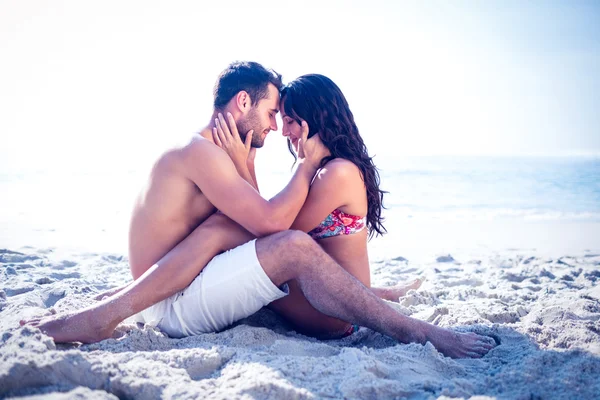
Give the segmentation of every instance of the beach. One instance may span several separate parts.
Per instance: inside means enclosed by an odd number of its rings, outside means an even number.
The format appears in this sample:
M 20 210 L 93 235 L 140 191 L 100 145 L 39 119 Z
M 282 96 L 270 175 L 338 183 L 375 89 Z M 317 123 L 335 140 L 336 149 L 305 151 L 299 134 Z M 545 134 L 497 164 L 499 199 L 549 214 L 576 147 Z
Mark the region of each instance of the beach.
M 116 253 L 74 252 L 28 247 L 0 251 L 3 285 L 0 295 L 2 341 L 0 345 L 0 391 L 2 397 L 51 398 L 354 398 L 514 398 L 595 398 L 600 389 L 600 262 L 600 252 L 590 249 L 548 257 L 549 249 L 491 249 L 477 250 L 432 254 L 423 253 L 420 260 L 414 262 L 385 242 L 372 250 L 372 284 L 389 285 L 425 275 L 425 283 L 393 304 L 399 312 L 442 326 L 451 326 L 493 336 L 499 345 L 481 359 L 450 359 L 437 352 L 431 344 L 402 344 L 364 327 L 351 336 L 339 340 L 321 341 L 301 335 L 266 308 L 222 332 L 172 340 L 157 330 L 127 321 L 118 326 L 115 338 L 88 345 L 57 345 L 37 329 L 19 326 L 19 319 L 57 312 L 71 311 L 92 304 L 94 295 L 129 280 L 127 257 Z

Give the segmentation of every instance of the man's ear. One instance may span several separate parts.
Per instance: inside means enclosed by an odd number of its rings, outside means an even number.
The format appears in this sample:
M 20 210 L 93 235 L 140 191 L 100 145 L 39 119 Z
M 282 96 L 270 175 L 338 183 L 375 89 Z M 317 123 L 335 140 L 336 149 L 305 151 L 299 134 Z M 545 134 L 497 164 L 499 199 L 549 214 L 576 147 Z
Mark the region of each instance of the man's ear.
M 245 91 L 240 91 L 236 96 L 236 105 L 241 112 L 245 113 L 252 107 L 252 103 L 249 94 Z

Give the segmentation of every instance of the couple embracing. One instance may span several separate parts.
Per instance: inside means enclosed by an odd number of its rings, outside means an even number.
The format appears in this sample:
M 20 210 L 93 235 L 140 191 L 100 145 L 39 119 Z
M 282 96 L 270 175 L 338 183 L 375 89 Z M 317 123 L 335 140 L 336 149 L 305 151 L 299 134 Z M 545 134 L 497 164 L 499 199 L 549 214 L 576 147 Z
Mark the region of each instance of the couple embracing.
M 181 337 L 219 331 L 267 306 L 290 322 L 299 332 L 324 339 L 338 338 L 352 334 L 362 325 L 405 343 L 431 343 L 442 353 L 451 357 L 481 357 L 496 345 L 492 338 L 443 328 L 401 314 L 383 300 L 397 301 L 407 290 L 419 287 L 419 280 L 400 286 L 385 288 L 371 287 L 367 244 L 368 236 L 385 233 L 381 215 L 383 192 L 379 187 L 379 175 L 360 135 L 347 102 L 340 89 L 327 77 L 315 74 L 302 76 L 284 85 L 279 74 L 254 62 L 236 62 L 229 65 L 218 77 L 214 90 L 214 109 L 210 122 L 184 146 L 166 151 L 156 162 L 136 202 L 132 215 L 129 234 L 129 258 L 133 282 L 105 294 L 92 306 L 76 312 L 22 322 L 39 328 L 58 342 L 96 342 L 110 337 L 118 324 L 129 317 L 157 327 L 171 337 Z M 269 201 L 260 196 L 254 167 L 255 155 L 269 133 L 278 129 L 275 117 L 281 112 L 282 132 L 296 161 L 293 177 L 284 189 Z

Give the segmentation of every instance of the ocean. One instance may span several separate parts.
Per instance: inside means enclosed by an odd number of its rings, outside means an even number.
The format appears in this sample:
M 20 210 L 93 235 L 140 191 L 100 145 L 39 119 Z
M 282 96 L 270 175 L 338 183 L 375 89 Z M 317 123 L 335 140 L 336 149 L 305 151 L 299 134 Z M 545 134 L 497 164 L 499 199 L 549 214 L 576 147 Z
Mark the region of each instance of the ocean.
M 600 157 L 469 157 L 445 156 L 441 157 L 399 157 L 394 160 L 375 161 L 380 169 L 382 189 L 388 191 L 384 198 L 386 224 L 388 231 L 401 230 L 408 220 L 412 226 L 433 221 L 441 222 L 468 223 L 487 221 L 553 221 L 575 223 L 600 222 Z M 86 170 L 84 164 L 80 169 L 65 171 L 41 170 L 15 173 L 5 169 L 0 175 L 0 247 L 31 246 L 70 246 L 125 251 L 129 213 L 136 194 L 143 183 L 146 171 L 141 169 L 117 171 L 113 168 Z M 285 165 L 274 166 L 265 161 L 257 166 L 259 185 L 264 196 L 268 198 L 277 193 L 289 179 L 291 161 Z
M 517 217 L 537 219 L 600 219 L 600 158 L 581 157 L 428 157 L 399 159 L 395 165 L 389 165 L 383 168 L 382 188 L 390 190 L 386 204 L 396 215 L 425 218 L 434 217 L 459 219 L 464 218 L 476 218 Z

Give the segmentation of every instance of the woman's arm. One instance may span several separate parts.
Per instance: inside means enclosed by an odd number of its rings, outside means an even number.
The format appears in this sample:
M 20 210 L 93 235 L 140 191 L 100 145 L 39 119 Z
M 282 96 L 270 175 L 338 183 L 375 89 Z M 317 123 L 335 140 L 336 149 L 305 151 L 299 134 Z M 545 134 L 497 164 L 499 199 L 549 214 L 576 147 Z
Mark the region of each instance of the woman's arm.
M 365 187 L 358 169 L 352 162 L 342 159 L 334 159 L 328 163 L 318 172 L 313 181 L 307 198 L 291 228 L 308 232 L 316 227 L 334 210 L 340 208 L 347 208 L 345 212 L 361 215 L 366 214 L 367 206 Z
M 254 183 L 254 188 L 260 193 L 256 176 L 255 167 L 255 162 L 254 164 L 256 153 L 256 148 L 251 148 L 248 155 L 247 165 L 250 175 L 250 176 Z

